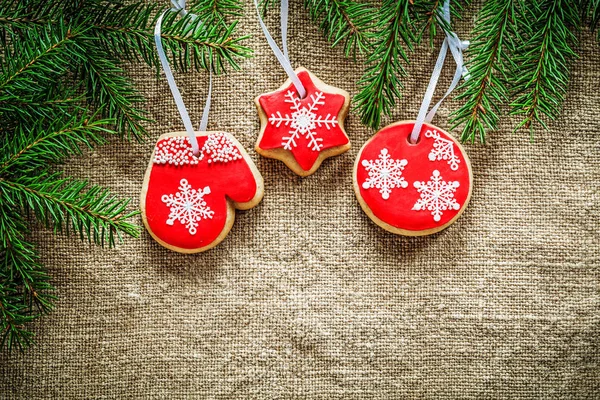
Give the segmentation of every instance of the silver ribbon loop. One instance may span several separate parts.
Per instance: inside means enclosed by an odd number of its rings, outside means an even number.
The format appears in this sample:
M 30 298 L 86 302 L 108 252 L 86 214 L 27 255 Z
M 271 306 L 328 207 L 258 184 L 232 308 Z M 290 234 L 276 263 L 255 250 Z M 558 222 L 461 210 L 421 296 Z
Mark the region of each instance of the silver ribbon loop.
M 452 92 L 458 85 L 462 76 L 465 80 L 469 79 L 469 73 L 464 63 L 463 50 L 467 49 L 469 45 L 469 41 L 461 41 L 455 32 L 446 32 L 446 36 L 441 47 L 439 55 L 421 106 L 412 132 L 410 136 L 410 142 L 415 143 L 418 141 L 423 124 L 428 123 L 432 121 L 440 105 Z M 450 49 L 457 66 L 454 77 L 448 89 L 443 97 L 427 112 L 431 103 L 439 77 L 443 68 L 448 49 Z M 450 10 L 450 0 L 445 0 L 443 7 L 443 20 L 450 26 L 451 19 Z
M 161 14 L 157 20 L 154 32 L 154 38 L 158 55 L 171 91 L 192 147 L 193 154 L 197 155 L 199 152 L 199 146 L 193 126 L 180 92 L 176 84 L 173 73 L 164 50 L 161 39 L 161 30 L 163 18 L 167 12 L 176 12 L 182 17 L 189 15 L 185 8 L 186 4 L 186 0 L 170 0 L 174 7 Z M 209 67 L 210 72 L 209 83 L 209 88 L 206 103 L 203 112 L 199 130 L 204 132 L 207 127 L 209 111 L 210 110 L 212 87 L 212 71 Z M 193 21 L 197 15 L 190 14 Z
M 268 43 L 275 55 L 281 65 L 294 85 L 299 94 L 300 99 L 306 97 L 306 89 L 298 77 L 293 68 L 289 59 L 287 44 L 287 32 L 289 8 L 288 4 L 288 0 L 281 0 L 281 7 L 280 11 L 281 15 L 281 31 L 283 52 L 278 46 L 270 34 L 262 19 L 258 3 L 258 0 L 254 0 L 259 22 Z

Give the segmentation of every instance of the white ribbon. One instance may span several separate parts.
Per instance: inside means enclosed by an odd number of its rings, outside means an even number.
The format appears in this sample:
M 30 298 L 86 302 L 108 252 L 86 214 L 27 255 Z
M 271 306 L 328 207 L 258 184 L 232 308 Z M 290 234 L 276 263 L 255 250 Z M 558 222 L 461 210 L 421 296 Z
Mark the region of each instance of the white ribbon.
M 281 15 L 281 30 L 283 51 L 279 48 L 269 32 L 261 17 L 260 8 L 259 10 L 258 0 L 254 0 L 255 5 L 257 12 L 258 20 L 269 45 L 283 68 L 298 91 L 300 99 L 306 97 L 306 90 L 294 70 L 289 59 L 287 44 L 288 9 L 288 0 L 281 0 L 281 7 L 280 11 Z
M 157 21 L 154 32 L 154 38 L 157 49 L 157 52 L 171 91 L 187 133 L 189 139 L 192 147 L 193 154 L 197 155 L 199 152 L 199 147 L 195 132 L 187 110 L 179 90 L 174 79 L 173 73 L 170 66 L 161 41 L 161 30 L 163 17 L 168 12 L 177 12 L 181 17 L 185 17 L 189 13 L 185 10 L 186 0 L 170 0 L 174 7 L 160 15 Z M 209 68 L 210 73 L 209 82 L 209 88 L 206 103 L 204 108 L 200 125 L 199 131 L 206 131 L 211 101 L 212 85 L 212 69 Z M 197 17 L 191 14 L 192 21 Z
M 421 106 L 412 132 L 410 136 L 410 142 L 415 143 L 418 141 L 423 124 L 428 123 L 432 121 L 440 105 L 456 87 L 460 81 L 461 75 L 465 80 L 469 79 L 469 74 L 467 69 L 464 64 L 463 51 L 467 49 L 469 45 L 469 41 L 461 41 L 454 32 L 446 32 L 446 37 L 444 40 L 435 66 Z M 448 89 L 443 97 L 427 112 L 431 103 L 439 77 L 443 68 L 448 48 L 449 48 L 457 65 L 454 77 Z M 450 7 L 450 0 L 445 0 L 443 7 L 443 18 L 449 27 L 451 22 Z

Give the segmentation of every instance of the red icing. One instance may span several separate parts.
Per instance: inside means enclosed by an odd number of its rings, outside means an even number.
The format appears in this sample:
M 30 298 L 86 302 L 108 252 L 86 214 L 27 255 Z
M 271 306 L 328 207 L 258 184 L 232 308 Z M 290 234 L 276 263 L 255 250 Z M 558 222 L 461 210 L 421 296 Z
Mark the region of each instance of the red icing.
M 329 148 L 341 146 L 346 144 L 350 141 L 340 126 L 339 115 L 347 98 L 343 95 L 324 92 L 315 86 L 307 71 L 300 71 L 298 76 L 307 91 L 305 99 L 300 99 L 296 89 L 292 83 L 286 88 L 273 93 L 260 96 L 259 102 L 268 119 L 264 133 L 259 143 L 260 148 L 266 150 L 284 148 L 285 137 L 289 137 L 295 129 L 290 121 L 272 121 L 272 118 L 291 116 L 298 110 L 292 109 L 294 103 L 290 102 L 291 98 L 286 96 L 290 91 L 299 103 L 300 112 L 305 108 L 319 120 L 310 131 L 315 133 L 315 137 L 322 139 L 319 143 L 321 146 L 319 150 L 314 150 L 310 143 L 310 139 L 305 136 L 307 132 L 300 132 L 296 141 L 296 146 L 291 146 L 291 152 L 301 168 L 307 171 L 311 169 L 318 158 L 321 151 Z M 321 100 L 324 104 L 314 104 L 320 92 L 324 96 Z M 331 118 L 335 118 L 335 123 L 331 123 Z M 311 111 L 311 106 L 317 107 Z
M 227 217 L 227 198 L 239 203 L 245 203 L 251 201 L 257 193 L 257 182 L 250 167 L 244 158 L 234 160 L 226 162 L 210 162 L 209 154 L 205 152 L 203 157 L 197 164 L 178 166 L 173 165 L 152 163 L 145 202 L 145 213 L 149 228 L 158 238 L 169 245 L 185 249 L 198 249 L 209 245 L 214 242 L 224 229 Z M 209 209 L 214 212 L 212 219 L 201 219 L 198 223 L 195 234 L 191 234 L 185 224 L 175 220 L 172 225 L 168 225 L 166 221 L 170 218 L 170 208 L 163 200 L 164 195 L 174 195 L 180 191 L 181 179 L 186 179 L 191 188 L 202 191 L 206 186 L 210 187 L 210 193 L 203 196 Z M 203 148 L 208 136 L 197 136 L 199 147 Z M 169 138 L 159 140 L 158 144 L 165 143 Z
M 438 128 L 427 124 L 424 125 L 419 142 L 413 146 L 407 140 L 415 123 L 410 122 L 387 127 L 378 132 L 363 148 L 356 166 L 355 173 L 360 195 L 375 216 L 384 222 L 394 227 L 409 231 L 420 231 L 432 229 L 442 226 L 454 218 L 466 205 L 469 195 L 471 185 L 469 168 L 464 155 L 454 139 Z M 459 210 L 451 209 L 443 210 L 439 221 L 435 221 L 431 211 L 427 210 L 412 210 L 416 202 L 422 197 L 414 185 L 414 181 L 425 182 L 431 181 L 434 169 L 438 171 L 443 181 L 448 182 L 456 182 L 460 183 L 453 194 L 453 198 L 460 206 Z M 369 173 L 363 164 L 363 160 L 372 161 L 377 160 L 383 147 L 387 149 L 391 160 L 407 160 L 401 175 L 407 183 L 406 188 L 401 187 L 392 189 L 387 200 L 383 199 L 378 188 L 364 188 L 363 184 L 369 177 Z M 425 136 L 428 130 L 439 132 L 440 138 L 452 141 L 454 153 L 458 160 L 457 167 L 453 170 L 448 160 L 430 160 L 429 156 L 434 146 L 435 138 Z

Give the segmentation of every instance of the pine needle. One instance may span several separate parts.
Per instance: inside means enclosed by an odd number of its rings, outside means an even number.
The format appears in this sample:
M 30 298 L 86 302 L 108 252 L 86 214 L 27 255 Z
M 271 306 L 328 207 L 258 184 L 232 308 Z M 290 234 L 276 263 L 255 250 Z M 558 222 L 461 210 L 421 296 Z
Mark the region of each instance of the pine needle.
M 373 52 L 367 59 L 365 72 L 358 83 L 360 91 L 355 97 L 355 107 L 360 111 L 362 124 L 375 128 L 380 125 L 382 113 L 389 115 L 397 99 L 401 98 L 402 83 L 401 78 L 406 76 L 405 66 L 409 61 L 405 47 L 411 51 L 415 41 L 414 28 L 409 12 L 410 0 L 384 0 L 379 15 L 379 21 L 371 35 L 373 42 Z
M 534 123 L 538 123 L 547 130 L 546 119 L 554 120 L 560 113 L 564 100 L 570 76 L 569 68 L 576 55 L 573 49 L 576 39 L 571 31 L 580 25 L 580 16 L 577 4 L 568 0 L 536 0 L 527 2 L 526 10 L 532 23 L 531 35 L 519 48 L 515 58 L 515 63 L 519 66 L 513 86 L 514 98 L 511 104 L 511 114 L 523 117 L 516 129 L 524 128 L 529 129 L 532 135 Z
M 461 140 L 474 142 L 478 138 L 483 144 L 485 140 L 487 131 L 497 129 L 501 108 L 508 100 L 510 96 L 509 87 L 511 77 L 515 75 L 517 68 L 513 62 L 513 58 L 522 39 L 521 32 L 527 29 L 526 19 L 521 8 L 521 0 L 487 0 L 477 17 L 477 21 L 473 33 L 474 37 L 468 50 L 468 55 L 474 55 L 469 64 L 469 80 L 465 81 L 461 87 L 462 91 L 457 98 L 467 100 L 452 116 L 452 122 L 455 128 L 462 124 Z
M 24 239 L 28 231 L 24 218 L 13 208 L 11 204 L 2 202 L 0 206 L 0 347 L 5 347 L 9 350 L 15 349 L 23 350 L 33 343 L 33 333 L 27 329 L 26 325 L 38 317 L 49 312 L 53 307 L 54 296 L 52 287 L 49 282 L 50 278 L 43 266 L 39 262 L 39 257 L 32 244 Z
M 356 59 L 357 53 L 366 53 L 371 47 L 368 35 L 370 27 L 374 24 L 377 14 L 377 10 L 368 3 L 360 3 L 350 0 L 305 0 L 304 4 L 310 15 L 313 21 L 318 22 L 320 28 L 323 32 L 328 40 L 332 42 L 332 46 L 343 45 L 345 56 L 350 56 Z

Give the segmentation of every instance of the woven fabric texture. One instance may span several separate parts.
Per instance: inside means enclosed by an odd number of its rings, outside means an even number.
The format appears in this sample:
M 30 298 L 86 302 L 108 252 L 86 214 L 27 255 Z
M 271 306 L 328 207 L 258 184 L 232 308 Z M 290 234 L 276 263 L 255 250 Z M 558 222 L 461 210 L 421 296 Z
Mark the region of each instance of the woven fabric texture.
M 575 62 L 564 114 L 545 131 L 512 133 L 516 120 L 504 119 L 500 130 L 491 134 L 487 145 L 465 145 L 473 166 L 475 186 L 469 208 L 453 226 L 431 237 L 407 238 L 389 234 L 371 222 L 360 208 L 352 189 L 352 166 L 359 148 L 374 133 L 362 125 L 355 111 L 346 120 L 353 147 L 349 152 L 326 161 L 313 177 L 299 178 L 279 161 L 261 158 L 252 150 L 260 127 L 252 98 L 279 87 L 286 78 L 262 36 L 250 0 L 238 27 L 248 35 L 256 56 L 242 63 L 243 71 L 215 78 L 209 128 L 230 131 L 245 145 L 265 179 L 265 198 L 257 208 L 238 213 L 233 230 L 219 247 L 198 255 L 181 255 L 162 248 L 144 230 L 139 240 L 128 238 L 112 252 L 40 229 L 34 233 L 59 295 L 56 312 L 34 324 L 38 344 L 24 354 L 0 354 L 0 399 L 168 398 L 263 399 L 414 399 L 437 398 L 585 399 L 600 398 L 600 123 L 600 55 L 598 43 L 587 33 L 581 33 L 580 58 Z M 117 140 L 66 165 L 67 173 L 111 188 L 137 206 L 142 179 L 158 135 L 183 128 L 167 85 L 145 66 L 132 66 L 131 75 L 148 100 L 150 141 L 142 145 Z M 290 18 L 290 53 L 293 65 L 306 67 L 327 83 L 354 93 L 363 68 L 330 47 L 298 1 L 293 1 Z M 404 90 L 405 95 L 386 122 L 415 118 L 438 52 L 422 46 L 415 52 Z M 199 122 L 207 90 L 207 74 L 190 72 L 176 77 L 193 120 Z M 441 107 L 434 123 L 448 129 L 448 114 L 460 104 L 449 100 Z M 455 70 L 449 59 L 437 93 L 443 93 Z M 458 23 L 462 38 L 467 39 L 473 19 L 471 14 Z M 278 19 L 273 11 L 266 21 L 278 39 Z

